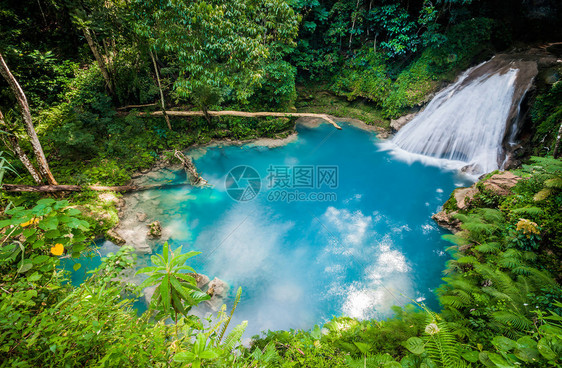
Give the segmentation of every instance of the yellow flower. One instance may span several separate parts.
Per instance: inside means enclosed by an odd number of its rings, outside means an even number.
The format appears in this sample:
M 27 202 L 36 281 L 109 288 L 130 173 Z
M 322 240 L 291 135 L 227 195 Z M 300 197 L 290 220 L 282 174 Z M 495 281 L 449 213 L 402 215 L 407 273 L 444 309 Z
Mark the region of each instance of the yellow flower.
M 516 226 L 517 231 L 521 231 L 522 230 L 525 235 L 529 238 L 531 234 L 535 234 L 539 235 L 540 233 L 538 226 L 536 223 L 526 219 L 519 219 L 519 221 Z
M 30 225 L 33 225 L 39 222 L 39 219 L 38 218 L 34 218 L 26 222 L 21 224 L 20 226 L 22 227 L 26 227 Z
M 63 254 L 64 250 L 64 248 L 63 244 L 59 243 L 58 243 L 51 247 L 51 250 L 50 250 L 53 255 L 59 256 Z

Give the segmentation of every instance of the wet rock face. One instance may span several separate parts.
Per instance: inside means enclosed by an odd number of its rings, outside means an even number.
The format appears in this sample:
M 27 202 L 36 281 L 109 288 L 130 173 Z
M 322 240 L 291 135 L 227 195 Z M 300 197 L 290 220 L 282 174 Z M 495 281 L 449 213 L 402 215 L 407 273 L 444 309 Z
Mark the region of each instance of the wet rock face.
M 461 210 L 466 210 L 469 206 L 472 199 L 479 191 L 473 185 L 472 187 L 455 189 L 453 193 L 455 199 L 457 204 L 457 208 Z
M 511 194 L 511 190 L 517 183 L 522 177 L 517 176 L 510 172 L 506 171 L 494 175 L 488 179 L 483 182 L 484 188 L 498 195 L 505 196 Z
M 124 245 L 126 244 L 126 240 L 114 229 L 111 229 L 107 231 L 105 235 L 108 240 L 117 245 Z
M 411 113 L 400 117 L 397 119 L 392 119 L 390 125 L 391 128 L 396 131 L 400 130 L 403 126 L 410 122 L 416 115 L 415 113 Z
M 471 203 L 474 198 L 480 191 L 477 186 L 477 182 L 470 187 L 464 188 L 456 188 L 452 195 L 456 204 L 455 210 L 451 210 L 449 211 L 443 210 L 433 215 L 432 217 L 440 226 L 450 230 L 454 233 L 460 231 L 460 221 L 454 218 L 454 215 L 460 211 L 465 211 L 470 209 Z M 511 190 L 521 178 L 508 171 L 504 171 L 496 174 L 481 182 L 484 190 L 500 196 L 506 196 L 512 194 Z
M 440 211 L 432 216 L 432 219 L 440 226 L 449 230 L 454 233 L 460 232 L 460 221 L 452 217 L 458 212 L 448 213 L 444 211 Z

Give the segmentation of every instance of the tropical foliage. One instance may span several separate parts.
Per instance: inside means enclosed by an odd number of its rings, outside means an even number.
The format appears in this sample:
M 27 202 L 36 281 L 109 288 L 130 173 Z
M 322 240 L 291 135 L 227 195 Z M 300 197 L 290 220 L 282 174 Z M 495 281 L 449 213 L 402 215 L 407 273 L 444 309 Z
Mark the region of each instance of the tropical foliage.
M 172 159 L 171 151 L 219 139 L 247 139 L 259 137 L 284 137 L 294 130 L 294 119 L 206 117 L 166 120 L 147 115 L 160 109 L 282 111 L 307 110 L 359 118 L 382 129 L 388 126 L 388 120 L 425 103 L 429 94 L 455 78 L 460 71 L 519 41 L 562 36 L 555 5 L 539 25 L 534 17 L 546 9 L 528 1 L 428 0 L 231 0 L 159 1 L 89 0 L 0 1 L 0 51 L 26 96 L 37 134 L 56 179 L 62 184 L 125 184 L 136 171 L 149 169 L 158 159 Z M 249 321 L 233 326 L 230 322 L 243 293 L 239 289 L 229 312 L 224 305 L 215 316 L 203 320 L 189 312 L 211 297 L 199 289 L 187 261 L 198 254 L 166 245 L 138 275 L 145 280 L 139 287 L 124 281 L 133 277 L 134 253 L 126 247 L 104 257 L 101 265 L 79 286 L 72 286 L 71 275 L 82 267 L 80 259 L 96 253 L 94 240 L 117 223 L 117 196 L 105 203 L 92 191 L 52 198 L 31 194 L 16 196 L 2 191 L 0 198 L 0 367 L 142 366 L 213 367 L 531 367 L 562 366 L 562 265 L 562 163 L 552 157 L 561 118 L 561 67 L 557 64 L 540 72 L 535 97 L 529 99 L 531 152 L 541 157 L 517 157 L 525 162 L 515 173 L 522 178 L 506 197 L 486 190 L 483 184 L 469 207 L 460 212 L 453 197 L 444 206 L 460 223 L 460 231 L 449 237 L 451 258 L 437 294 L 443 309 L 437 313 L 417 304 L 394 309 L 394 316 L 382 321 L 341 317 L 307 331 L 269 331 L 242 345 L 242 336 Z M 3 78 L 0 82 L 0 182 L 33 184 L 13 142 L 25 153 L 33 151 L 13 92 Z M 155 289 L 147 311 L 139 316 L 133 304 L 146 285 Z

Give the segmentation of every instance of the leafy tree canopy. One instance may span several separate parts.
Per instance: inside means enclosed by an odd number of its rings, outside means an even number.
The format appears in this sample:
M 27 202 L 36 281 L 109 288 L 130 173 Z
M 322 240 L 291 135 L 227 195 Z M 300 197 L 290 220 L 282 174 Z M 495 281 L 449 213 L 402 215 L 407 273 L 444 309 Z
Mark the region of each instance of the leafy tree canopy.
M 176 58 L 180 69 L 180 76 L 175 83 L 176 92 L 182 97 L 190 97 L 194 91 L 211 88 L 221 97 L 231 94 L 233 99 L 246 101 L 263 81 L 265 64 L 270 60 L 279 56 L 291 48 L 298 26 L 298 18 L 285 1 L 277 0 L 272 1 L 238 0 L 228 1 L 208 0 L 183 2 L 183 1 L 136 0 L 133 7 L 135 30 L 138 34 L 147 39 L 152 49 L 167 51 Z

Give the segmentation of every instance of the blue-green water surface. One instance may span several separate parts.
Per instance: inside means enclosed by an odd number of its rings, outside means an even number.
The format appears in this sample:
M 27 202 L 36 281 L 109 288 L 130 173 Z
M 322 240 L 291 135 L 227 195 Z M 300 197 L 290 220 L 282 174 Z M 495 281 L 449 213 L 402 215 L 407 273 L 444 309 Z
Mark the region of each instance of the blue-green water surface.
M 345 315 L 360 318 L 382 318 L 391 315 L 391 305 L 401 305 L 414 301 L 423 301 L 435 310 L 439 308 L 433 291 L 440 283 L 447 256 L 444 251 L 449 244 L 440 238 L 445 233 L 431 219 L 455 187 L 467 184 L 454 173 L 417 163 L 408 164 L 394 159 L 386 152 L 378 150 L 375 134 L 346 124 L 340 132 L 328 124 L 313 128 L 299 126 L 297 139 L 281 147 L 270 148 L 253 145 L 236 146 L 230 145 L 209 147 L 194 163 L 212 186 L 207 188 L 174 188 L 157 191 L 159 214 L 148 214 L 160 221 L 169 235 L 172 248 L 182 245 L 184 250 L 195 250 L 203 252 L 190 263 L 198 272 L 224 280 L 231 286 L 230 295 L 234 294 L 238 286 L 243 287 L 243 296 L 235 315 L 236 322 L 249 320 L 249 334 L 269 329 L 310 328 L 335 316 Z M 238 166 L 250 166 L 260 175 L 261 187 L 256 197 L 246 201 L 237 201 L 231 198 L 225 184 L 228 172 Z M 337 172 L 337 183 L 329 182 L 329 174 L 319 186 L 319 167 Z M 243 178 L 237 183 L 242 189 L 253 182 Z M 178 171 L 175 181 L 185 181 L 184 173 Z M 301 200 L 293 200 L 298 191 Z

